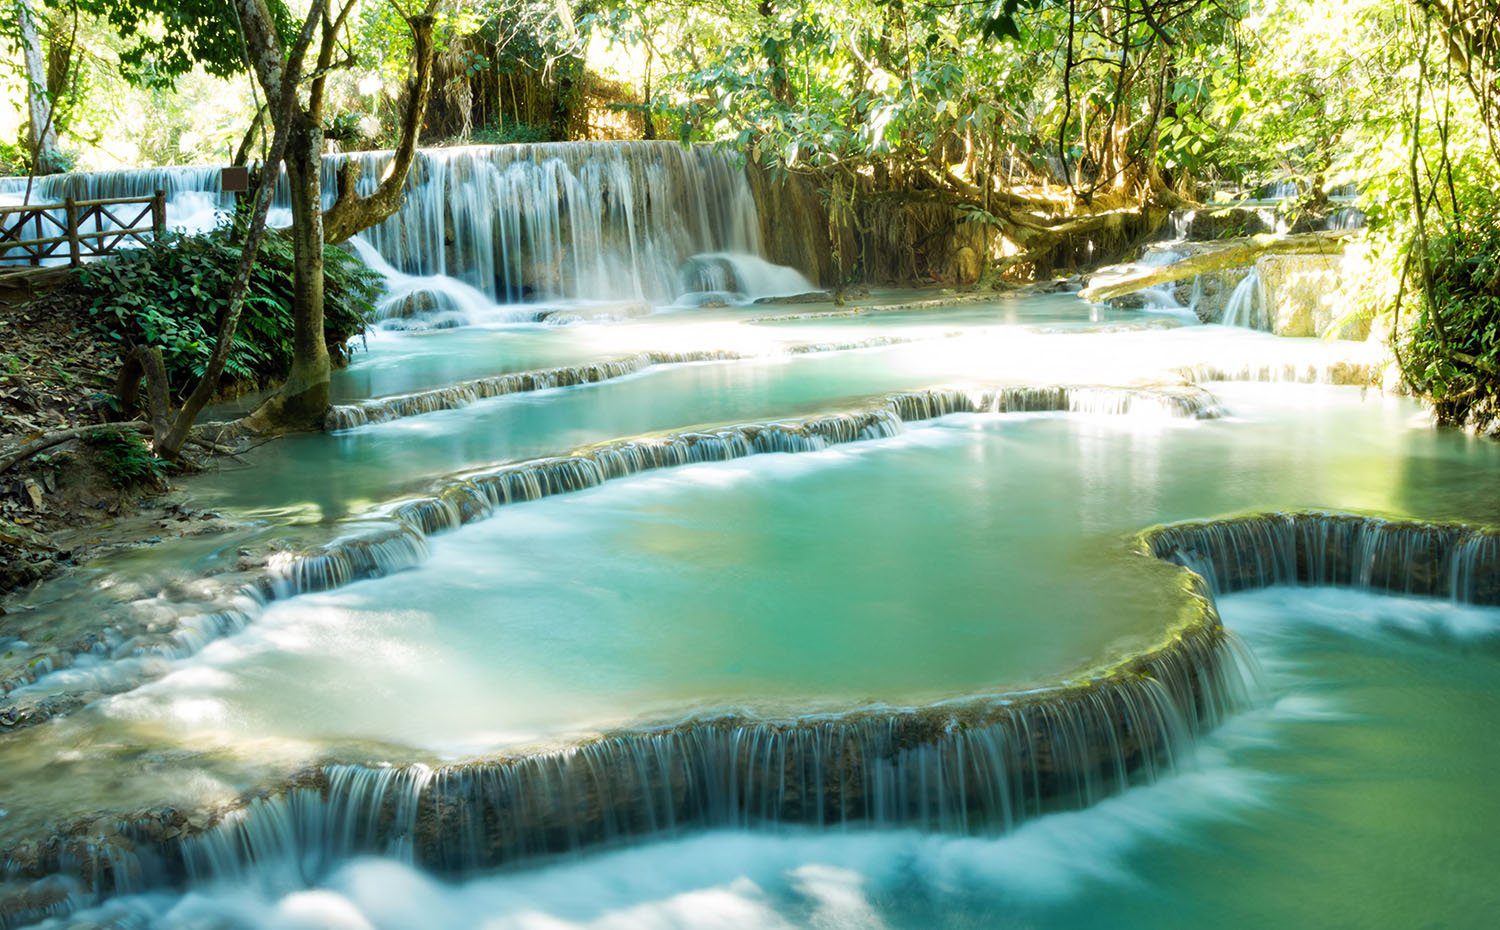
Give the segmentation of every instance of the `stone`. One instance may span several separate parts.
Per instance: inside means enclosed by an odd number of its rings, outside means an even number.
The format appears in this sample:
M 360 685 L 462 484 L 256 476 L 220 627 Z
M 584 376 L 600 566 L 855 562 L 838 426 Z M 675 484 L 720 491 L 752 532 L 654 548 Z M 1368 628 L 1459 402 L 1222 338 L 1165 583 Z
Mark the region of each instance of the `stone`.
M 1284 336 L 1317 337 L 1329 335 L 1345 339 L 1365 339 L 1369 333 L 1369 322 L 1357 320 L 1341 322 L 1349 310 L 1343 294 L 1342 260 L 1339 255 L 1286 254 L 1264 256 L 1255 264 L 1261 280 L 1273 333 Z

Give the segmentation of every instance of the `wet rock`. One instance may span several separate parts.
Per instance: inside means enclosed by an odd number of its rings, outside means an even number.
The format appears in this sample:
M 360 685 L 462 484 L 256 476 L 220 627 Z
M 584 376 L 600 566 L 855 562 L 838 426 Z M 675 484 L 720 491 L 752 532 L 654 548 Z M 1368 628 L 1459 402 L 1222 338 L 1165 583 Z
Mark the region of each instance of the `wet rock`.
M 1234 207 L 1218 209 L 1207 207 L 1188 212 L 1181 230 L 1189 240 L 1210 240 L 1246 236 L 1275 231 L 1274 220 L 1267 210 Z

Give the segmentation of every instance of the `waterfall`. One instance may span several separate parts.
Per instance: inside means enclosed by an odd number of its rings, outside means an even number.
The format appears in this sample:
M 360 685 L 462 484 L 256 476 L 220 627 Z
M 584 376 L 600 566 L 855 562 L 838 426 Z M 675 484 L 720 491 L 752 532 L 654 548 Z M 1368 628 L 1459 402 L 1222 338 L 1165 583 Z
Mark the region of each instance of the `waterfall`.
M 1252 268 L 1248 274 L 1235 288 L 1226 304 L 1221 321 L 1224 325 L 1245 327 L 1266 330 L 1270 328 L 1266 295 L 1257 268 Z
M 1175 291 L 1177 282 L 1171 281 L 1145 288 L 1139 292 L 1148 308 L 1159 309 L 1180 309 L 1181 305 L 1176 296 Z M 1174 263 L 1186 257 L 1188 253 L 1174 250 L 1151 248 L 1143 254 L 1140 264 L 1148 268 L 1163 267 Z
M 388 503 L 363 519 L 351 533 L 311 551 L 279 551 L 270 555 L 261 569 L 209 578 L 188 587 L 186 603 L 152 597 L 130 604 L 156 633 L 81 642 L 29 667 L 23 676 L 0 682 L 0 693 L 9 693 L 16 728 L 43 722 L 50 711 L 37 698 L 43 690 L 112 692 L 160 672 L 165 661 L 194 654 L 214 639 L 231 634 L 253 621 L 270 601 L 337 588 L 360 580 L 386 576 L 422 563 L 428 556 L 427 537 L 490 517 L 501 507 L 593 487 L 647 471 L 698 463 L 723 462 L 761 454 L 818 452 L 833 446 L 898 435 L 907 423 L 958 413 L 1065 413 L 1146 418 L 1206 418 L 1218 415 L 1212 395 L 1198 387 L 1136 389 L 1082 386 L 1010 387 L 987 389 L 937 388 L 890 395 L 863 409 L 778 421 L 740 424 L 606 442 L 563 455 L 486 468 L 453 477 L 438 485 L 431 495 Z M 83 655 L 91 660 L 84 669 L 75 666 Z
M 764 829 L 787 825 L 842 829 L 901 828 L 992 836 L 1048 812 L 1079 809 L 1171 773 L 1191 754 L 1195 739 L 1244 705 L 1249 693 L 1242 653 L 1222 627 L 1211 601 L 1189 585 L 1182 623 L 1156 646 L 1085 678 L 1053 688 L 904 709 L 871 709 L 779 720 L 714 715 L 663 727 L 621 731 L 559 747 L 439 767 L 332 765 L 308 772 L 204 823 L 174 809 L 59 828 L 64 843 L 37 848 L 10 868 L 18 879 L 69 874 L 85 889 L 67 904 L 152 888 L 222 882 L 287 890 L 309 886 L 352 857 L 382 854 L 451 876 L 627 842 L 715 828 Z
M 1362 229 L 1367 225 L 1367 214 L 1356 206 L 1350 205 L 1341 205 L 1330 212 L 1324 223 L 1324 228 L 1328 230 L 1343 231 Z
M 361 235 L 369 247 L 361 253 L 391 279 L 395 301 L 419 293 L 418 312 L 453 313 L 471 308 L 477 298 L 493 304 L 537 300 L 629 300 L 668 304 L 705 282 L 693 269 L 713 265 L 724 269 L 719 290 L 736 302 L 813 292 L 815 288 L 797 271 L 772 264 L 763 259 L 758 212 L 745 173 L 734 155 L 707 146 L 686 147 L 670 142 L 590 142 L 483 146 L 420 150 L 412 167 L 401 211 Z M 91 199 L 167 193 L 169 225 L 197 233 L 212 228 L 232 202 L 221 190 L 219 167 L 174 167 L 63 174 L 38 180 L 32 200 Z M 359 169 L 358 189 L 372 191 L 390 165 L 389 151 L 325 156 L 322 183 L 326 204 L 336 199 L 339 171 L 351 162 Z M 275 219 L 286 222 L 289 193 L 284 176 L 277 187 Z M 0 183 L 0 197 L 20 198 L 16 178 Z M 395 316 L 398 304 L 389 298 L 381 309 Z
M 274 871 L 286 862 L 327 864 L 333 853 L 383 852 L 394 845 L 428 869 L 454 875 L 632 840 L 704 829 L 778 826 L 909 828 L 962 834 L 998 834 L 1046 812 L 1081 808 L 1168 773 L 1191 751 L 1192 739 L 1241 705 L 1245 687 L 1211 606 L 1204 605 L 1204 623 L 1116 673 L 1082 686 L 912 710 L 869 711 L 778 721 L 710 717 L 660 729 L 617 733 L 563 748 L 404 774 L 402 769 L 365 770 L 368 782 L 401 781 L 395 804 L 349 777 L 350 765 L 324 775 L 321 796 L 306 788 L 256 803 L 182 845 L 190 877 L 242 880 L 250 868 Z
M 538 299 L 635 299 L 658 303 L 678 298 L 685 265 L 713 260 L 730 264 L 735 280 L 706 290 L 733 292 L 741 300 L 814 291 L 802 275 L 761 260 L 759 218 L 745 173 L 731 155 L 706 147 L 685 147 L 669 142 L 620 143 L 558 143 L 423 150 L 413 167 L 402 211 L 363 235 L 396 270 L 408 275 L 455 277 L 502 303 Z M 373 188 L 389 161 L 389 153 L 360 153 L 326 158 L 325 184 L 345 161 L 357 162 L 365 190 Z
M 1298 512 L 1259 515 L 1170 526 L 1147 533 L 1145 543 L 1156 556 L 1189 568 L 1206 579 L 1213 591 L 1223 593 L 1283 584 L 1356 587 L 1398 594 L 1446 597 L 1461 602 L 1488 605 L 1500 604 L 1500 532 L 1454 524 L 1401 521 L 1337 513 Z
M 1141 534 L 1141 552 L 1194 570 L 1184 577 L 1165 639 L 1141 653 L 1057 687 L 907 708 L 872 708 L 779 720 L 710 715 L 667 726 L 612 732 L 564 745 L 437 767 L 329 765 L 308 772 L 204 821 L 175 808 L 59 826 L 52 841 L 25 848 L 5 866 L 12 881 L 36 880 L 26 891 L 27 915 L 55 913 L 115 894 L 217 882 L 291 889 L 313 885 L 350 857 L 381 854 L 451 877 L 563 854 L 716 828 L 771 829 L 790 824 L 830 829 L 895 828 L 993 836 L 1048 812 L 1079 809 L 1172 772 L 1189 756 L 1197 737 L 1246 704 L 1253 664 L 1219 622 L 1213 593 L 1284 583 L 1354 586 L 1500 605 L 1500 534 L 1488 528 L 1300 511 L 1168 525 Z M 1054 390 L 980 394 L 944 390 L 897 395 L 889 403 L 912 416 L 974 406 L 976 399 L 1013 408 L 1060 401 Z M 832 437 L 868 430 L 857 416 L 850 423 L 816 420 Z
M 1288 200 L 1294 198 L 1298 195 L 1298 184 L 1292 180 L 1281 180 L 1264 184 L 1257 192 L 1262 200 L 1279 201 Z

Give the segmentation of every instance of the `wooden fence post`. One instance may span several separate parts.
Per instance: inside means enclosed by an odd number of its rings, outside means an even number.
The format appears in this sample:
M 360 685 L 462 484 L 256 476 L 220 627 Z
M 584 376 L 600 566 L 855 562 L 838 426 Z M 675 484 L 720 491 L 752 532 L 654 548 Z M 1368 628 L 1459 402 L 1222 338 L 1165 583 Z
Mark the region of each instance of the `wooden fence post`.
M 166 202 L 166 192 L 162 190 L 156 190 L 152 203 L 153 231 L 156 239 L 160 240 L 166 233 L 167 225 Z
M 70 196 L 65 199 L 64 206 L 66 230 L 70 255 L 70 266 L 77 268 L 81 263 L 80 221 L 75 198 Z

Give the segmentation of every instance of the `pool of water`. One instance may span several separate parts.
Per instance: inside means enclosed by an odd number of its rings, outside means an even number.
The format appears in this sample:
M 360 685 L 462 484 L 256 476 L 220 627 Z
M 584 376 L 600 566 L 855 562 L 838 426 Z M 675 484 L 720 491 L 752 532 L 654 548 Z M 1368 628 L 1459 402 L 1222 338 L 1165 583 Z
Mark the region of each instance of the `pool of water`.
M 1056 927 L 1486 927 L 1500 901 L 1489 873 L 1500 849 L 1493 828 L 1500 808 L 1490 784 L 1500 749 L 1482 736 L 1500 711 L 1500 610 L 1343 590 L 1276 588 L 1221 598 L 1223 617 L 1259 659 L 1265 673 L 1260 704 L 1223 727 L 1200 746 L 1191 768 L 1085 811 L 1049 816 L 996 840 L 903 832 L 715 832 L 450 884 L 390 860 L 353 861 L 312 887 L 217 887 L 189 896 L 142 896 L 113 902 L 99 914 L 173 928 L 225 923 L 246 927 L 515 928 Z
M 1067 414 L 960 414 L 909 425 L 897 435 L 813 451 L 664 469 L 525 504 L 430 539 L 426 557 L 406 572 L 271 603 L 240 632 L 112 678 L 113 662 L 92 659 L 17 693 L 82 695 L 67 716 L 0 741 L 0 840 L 35 837 L 48 821 L 108 809 L 214 806 L 319 762 L 437 762 L 565 743 L 596 732 L 725 711 L 775 719 L 854 707 L 904 706 L 1053 684 L 1154 643 L 1172 617 L 1178 570 L 1130 551 L 1131 535 L 1152 524 L 1251 510 L 1309 507 L 1500 523 L 1500 457 L 1500 446 L 1432 428 L 1413 402 L 1343 386 L 1212 381 L 1215 419 Z M 1045 817 L 1000 840 L 901 833 L 708 833 L 445 885 L 395 861 L 350 862 L 304 886 L 127 897 L 106 907 L 156 925 L 341 926 L 442 926 L 1125 926 L 1213 921 L 1218 906 L 1242 924 L 1328 925 L 1347 908 L 1355 925 L 1458 925 L 1489 902 L 1470 868 L 1497 850 L 1472 823 L 1494 822 L 1481 774 L 1498 759 L 1462 741 L 1493 708 L 1495 611 L 1352 593 L 1293 590 L 1227 597 L 1224 615 L 1268 670 L 1267 699 L 1207 738 L 1195 768 L 1084 811 Z M 1184 372 L 1318 371 L 1367 359 L 1363 348 L 1203 326 L 1126 325 L 1063 294 L 941 309 L 751 322 L 802 307 L 671 312 L 631 323 L 473 327 L 424 333 L 378 333 L 334 386 L 339 401 L 355 401 L 514 371 L 588 363 L 649 350 L 739 352 L 743 360 L 657 365 L 601 383 L 515 394 L 341 432 L 293 437 L 252 452 L 254 467 L 227 467 L 189 482 L 195 500 L 245 522 L 238 530 L 118 554 L 36 594 L 26 606 L 32 627 L 170 596 L 276 540 L 311 546 L 363 525 L 351 522 L 464 470 L 555 454 L 618 437 L 860 408 L 889 392 L 949 384 L 1179 384 Z M 1391 891 L 1403 867 L 1422 892 Z M 1383 848 L 1409 848 L 1396 865 L 1377 860 Z
M 1173 569 L 1127 551 L 1128 536 L 1155 523 L 1244 510 L 1314 506 L 1490 521 L 1500 518 L 1500 500 L 1472 493 L 1500 476 L 1500 448 L 1455 433 L 1432 431 L 1409 401 L 1361 395 L 1358 389 L 1299 385 L 1214 384 L 1226 415 L 1218 420 L 1182 421 L 1079 415 L 956 415 L 883 439 L 817 452 L 690 466 L 610 482 L 601 488 L 503 508 L 492 518 L 434 538 L 428 559 L 411 571 L 272 604 L 248 629 L 157 670 L 165 675 L 3 746 L 0 766 L 17 775 L 50 771 L 54 778 L 25 790 L 39 809 L 124 797 L 189 802 L 227 797 L 271 775 L 331 757 L 365 762 L 455 758 L 728 708 L 773 716 L 872 703 L 900 704 L 1024 687 L 1056 679 L 1148 643 L 1167 620 Z M 90 680 L 87 668 L 42 680 L 55 686 Z
M 1500 479 L 1500 449 L 1410 425 L 1416 410 L 1400 401 L 1362 401 L 1355 389 L 1216 384 L 1230 415 L 1222 421 L 1175 423 L 1104 417 L 956 415 L 894 437 L 809 454 L 769 456 L 668 470 L 515 507 L 434 540 L 429 558 L 413 571 L 276 604 L 248 632 L 214 645 L 166 679 L 110 702 L 108 713 L 171 721 L 191 743 L 275 734 L 298 738 L 382 739 L 452 754 L 481 751 L 670 714 L 748 705 L 773 715 L 873 701 L 902 703 L 1037 684 L 1146 643 L 1164 626 L 1165 574 L 1127 550 L 1124 538 L 1149 524 L 1233 511 L 1317 506 L 1436 515 L 1500 516 L 1500 501 L 1468 501 L 1474 486 Z
M 1217 327 L 1074 334 L 1037 333 L 1019 326 L 936 327 L 919 342 L 855 350 L 757 357 L 739 361 L 654 366 L 624 378 L 573 387 L 493 398 L 462 407 L 336 433 L 290 437 L 254 458 L 255 468 L 228 468 L 192 482 L 191 490 L 202 503 L 250 518 L 303 523 L 335 520 L 370 504 L 422 488 L 438 476 L 481 465 L 560 453 L 586 444 L 653 431 L 790 416 L 851 407 L 877 394 L 954 383 L 1052 384 L 1131 384 L 1179 380 L 1178 369 L 1206 364 L 1231 371 L 1270 363 L 1316 368 L 1365 350 L 1310 340 L 1284 340 Z M 390 351 L 389 364 L 397 370 L 422 372 L 461 355 L 403 337 Z M 739 340 L 750 327 L 738 326 L 707 339 L 678 338 L 669 348 L 745 349 Z M 892 335 L 882 319 L 875 317 L 837 339 L 876 339 Z M 594 360 L 629 354 L 623 349 L 597 350 L 585 337 L 577 358 Z M 553 338 L 528 331 L 517 336 L 524 343 Z M 632 352 L 644 345 L 634 334 L 627 345 Z M 486 345 L 491 333 L 471 336 Z

